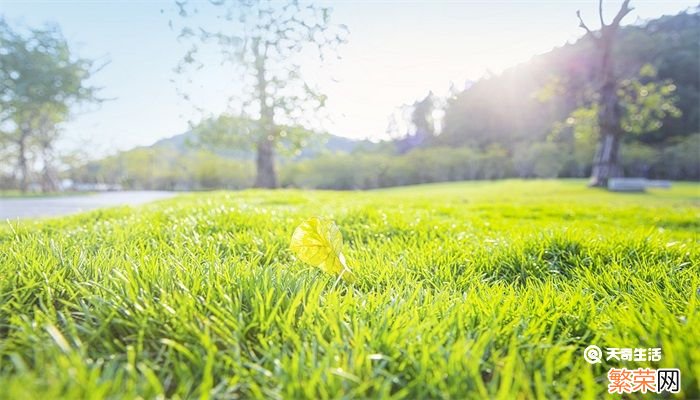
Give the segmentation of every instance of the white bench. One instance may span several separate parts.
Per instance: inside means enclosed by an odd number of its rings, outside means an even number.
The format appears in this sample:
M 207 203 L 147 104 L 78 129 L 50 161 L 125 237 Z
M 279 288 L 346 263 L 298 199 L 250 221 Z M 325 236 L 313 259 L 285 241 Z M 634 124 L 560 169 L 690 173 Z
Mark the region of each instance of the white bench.
M 610 191 L 625 192 L 644 192 L 647 187 L 665 188 L 667 189 L 671 187 L 671 183 L 669 181 L 655 180 L 650 180 L 643 178 L 610 178 L 608 181 L 608 188 Z
M 671 188 L 671 182 L 666 180 L 647 180 L 647 187 L 662 188 L 667 189 Z

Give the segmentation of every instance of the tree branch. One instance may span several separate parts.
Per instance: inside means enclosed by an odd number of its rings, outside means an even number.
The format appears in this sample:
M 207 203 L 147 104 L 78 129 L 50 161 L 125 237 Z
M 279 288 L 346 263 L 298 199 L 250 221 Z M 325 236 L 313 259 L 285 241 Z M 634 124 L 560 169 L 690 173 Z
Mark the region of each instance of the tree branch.
M 579 11 L 578 9 L 576 14 L 579 20 L 579 27 L 583 28 L 583 29 L 595 39 L 597 39 L 597 35 L 596 37 L 593 33 L 587 26 L 584 22 L 581 16 L 580 9 Z
M 625 0 L 622 5 L 616 16 L 611 24 L 613 26 L 618 27 L 621 21 L 627 14 L 633 10 L 633 8 L 629 7 L 630 0 Z

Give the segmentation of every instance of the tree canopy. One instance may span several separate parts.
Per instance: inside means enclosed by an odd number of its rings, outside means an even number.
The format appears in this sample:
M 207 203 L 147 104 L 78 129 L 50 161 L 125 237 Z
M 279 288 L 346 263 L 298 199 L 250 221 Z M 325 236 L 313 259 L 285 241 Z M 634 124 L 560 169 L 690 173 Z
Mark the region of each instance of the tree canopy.
M 61 133 L 60 124 L 70 118 L 71 112 L 77 105 L 100 101 L 97 88 L 86 83 L 95 70 L 93 61 L 75 56 L 58 27 L 51 26 L 20 32 L 14 29 L 5 21 L 0 18 L 0 107 L 0 139 L 6 152 L 10 153 L 16 166 L 15 173 L 20 183 L 20 189 L 26 190 L 30 180 L 31 166 L 40 165 L 42 169 L 42 187 L 46 190 L 54 190 L 56 185 L 53 167 L 53 146 Z
M 245 124 L 236 129 L 229 130 L 227 134 L 238 134 L 241 139 L 238 143 L 247 142 L 257 150 L 256 164 L 257 170 L 256 187 L 277 187 L 277 180 L 274 163 L 275 143 L 285 137 L 289 138 L 292 134 L 279 126 L 303 125 L 315 117 L 316 111 L 324 107 L 326 99 L 302 71 L 301 55 L 307 60 L 314 56 L 321 61 L 344 42 L 347 31 L 344 26 L 331 24 L 331 9 L 313 4 L 303 4 L 297 1 L 284 2 L 266 1 L 222 0 L 210 2 L 226 23 L 216 27 L 198 25 L 196 21 L 197 10 L 188 2 L 178 3 L 180 16 L 184 17 L 185 25 L 181 30 L 179 37 L 193 44 L 177 68 L 182 73 L 190 67 L 202 68 L 203 64 L 198 59 L 202 47 L 209 45 L 218 46 L 223 63 L 231 66 L 231 77 L 239 82 L 242 87 L 235 99 L 234 112 Z M 292 142 L 301 143 L 300 139 Z

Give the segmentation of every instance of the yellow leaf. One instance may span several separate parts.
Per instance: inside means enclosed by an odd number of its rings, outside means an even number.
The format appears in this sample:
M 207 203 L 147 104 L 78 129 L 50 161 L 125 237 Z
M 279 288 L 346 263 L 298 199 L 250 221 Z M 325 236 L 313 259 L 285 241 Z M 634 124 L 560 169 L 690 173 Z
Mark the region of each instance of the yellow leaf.
M 332 274 L 342 274 L 343 279 L 347 281 L 352 281 L 352 274 L 350 270 L 347 266 L 342 251 L 343 242 L 341 233 L 335 223 L 330 220 L 315 217 L 307 220 L 300 224 L 295 230 L 291 238 L 290 248 L 295 255 L 302 261 L 317 267 L 326 272 Z

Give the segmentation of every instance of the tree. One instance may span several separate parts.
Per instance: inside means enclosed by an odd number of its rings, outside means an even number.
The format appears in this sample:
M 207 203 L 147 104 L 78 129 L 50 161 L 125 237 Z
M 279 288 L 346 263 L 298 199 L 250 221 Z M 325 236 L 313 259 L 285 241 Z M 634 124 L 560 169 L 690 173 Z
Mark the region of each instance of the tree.
M 424 144 L 427 140 L 436 136 L 439 120 L 435 118 L 434 114 L 438 113 L 442 113 L 443 109 L 439 108 L 445 100 L 439 98 L 430 91 L 425 97 L 420 100 L 416 100 L 413 104 L 405 104 L 399 107 L 389 118 L 389 124 L 386 132 L 396 137 L 395 145 L 398 153 L 403 154 L 411 150 Z
M 590 186 L 605 187 L 609 178 L 621 176 L 621 169 L 619 159 L 619 146 L 623 131 L 621 125 L 621 108 L 617 92 L 617 79 L 615 75 L 614 62 L 612 55 L 613 48 L 622 19 L 633 9 L 629 7 L 630 0 L 624 0 L 618 12 L 610 24 L 604 22 L 602 0 L 599 0 L 599 17 L 601 28 L 597 34 L 591 31 L 584 22 L 579 11 L 577 13 L 581 26 L 594 41 L 600 53 L 600 80 L 598 122 L 600 129 L 600 136 L 598 148 L 594 157 L 593 167 L 589 184 Z
M 435 97 L 431 91 L 424 99 L 414 102 L 411 117 L 411 121 L 415 130 L 415 135 L 426 136 L 435 136 L 435 122 L 433 117 L 433 113 L 435 109 Z
M 649 64 L 645 64 L 639 71 L 639 76 L 633 79 L 623 79 L 617 85 L 616 96 L 619 108 L 618 135 L 616 146 L 616 152 L 621 144 L 621 137 L 631 135 L 638 136 L 658 130 L 668 117 L 675 118 L 680 116 L 681 112 L 676 106 L 677 98 L 675 94 L 676 86 L 669 80 L 658 80 L 656 69 Z M 602 105 L 596 100 L 587 106 L 581 107 L 572 112 L 565 122 L 556 123 L 548 139 L 553 142 L 557 143 L 560 149 L 569 153 L 578 163 L 582 161 L 580 155 L 585 155 L 588 151 L 593 138 L 603 136 L 603 128 L 600 124 L 600 117 Z M 618 154 L 615 154 L 616 167 L 622 172 L 622 164 Z M 600 140 L 595 154 L 594 163 L 600 159 Z M 649 158 L 648 165 L 653 162 Z
M 224 62 L 232 66 L 232 73 L 243 87 L 240 96 L 240 119 L 242 125 L 230 130 L 229 134 L 238 136 L 236 142 L 252 145 L 256 151 L 256 187 L 273 188 L 277 186 L 277 178 L 275 170 L 275 145 L 284 140 L 292 140 L 292 134 L 281 127 L 303 125 L 311 115 L 325 105 L 325 97 L 302 76 L 301 60 L 313 52 L 321 61 L 345 41 L 346 27 L 330 25 L 330 8 L 313 5 L 303 5 L 296 1 L 281 3 L 272 1 L 238 0 L 210 0 L 211 5 L 222 8 L 225 25 L 212 28 L 212 24 L 196 26 L 185 26 L 180 33 L 180 37 L 193 43 L 176 70 L 183 73 L 187 66 L 204 67 L 203 63 L 198 60 L 202 44 L 213 44 L 219 47 Z M 188 7 L 187 2 L 178 2 L 179 14 L 185 18 L 193 17 L 198 11 Z
M 485 150 L 491 143 L 500 143 L 511 152 L 517 151 L 520 143 L 544 140 L 554 123 L 565 120 L 574 110 L 591 102 L 599 91 L 600 60 L 597 42 L 589 34 L 574 43 L 564 45 L 544 54 L 533 57 L 531 61 L 512 67 L 495 77 L 479 79 L 461 90 L 447 103 L 441 131 L 430 143 L 445 146 L 469 146 Z M 700 46 L 696 45 L 700 33 L 700 9 L 694 8 L 678 15 L 667 16 L 637 24 L 623 24 L 619 30 L 613 52 L 617 81 L 636 78 L 642 63 L 651 63 L 658 71 L 659 80 L 670 79 L 676 86 L 677 106 L 684 114 L 679 118 L 666 118 L 661 128 L 628 138 L 640 141 L 658 148 L 666 145 L 677 137 L 690 135 L 697 132 L 700 125 L 700 64 Z M 595 147 L 585 164 L 589 166 L 594 159 Z M 587 168 L 586 175 L 590 176 L 591 168 Z M 600 137 L 596 136 L 594 140 L 596 146 Z
M 24 35 L 12 29 L 4 20 L 0 19 L 0 100 L 0 140 L 15 154 L 16 162 L 15 176 L 22 191 L 26 191 L 29 184 L 31 166 L 42 164 L 42 189 L 48 191 L 56 189 L 56 174 L 54 168 L 54 144 L 61 134 L 60 123 L 67 121 L 74 106 L 84 103 L 102 101 L 96 96 L 99 88 L 87 86 L 86 82 L 95 71 L 92 61 L 74 56 L 57 26 L 51 26 L 41 29 L 31 29 Z

